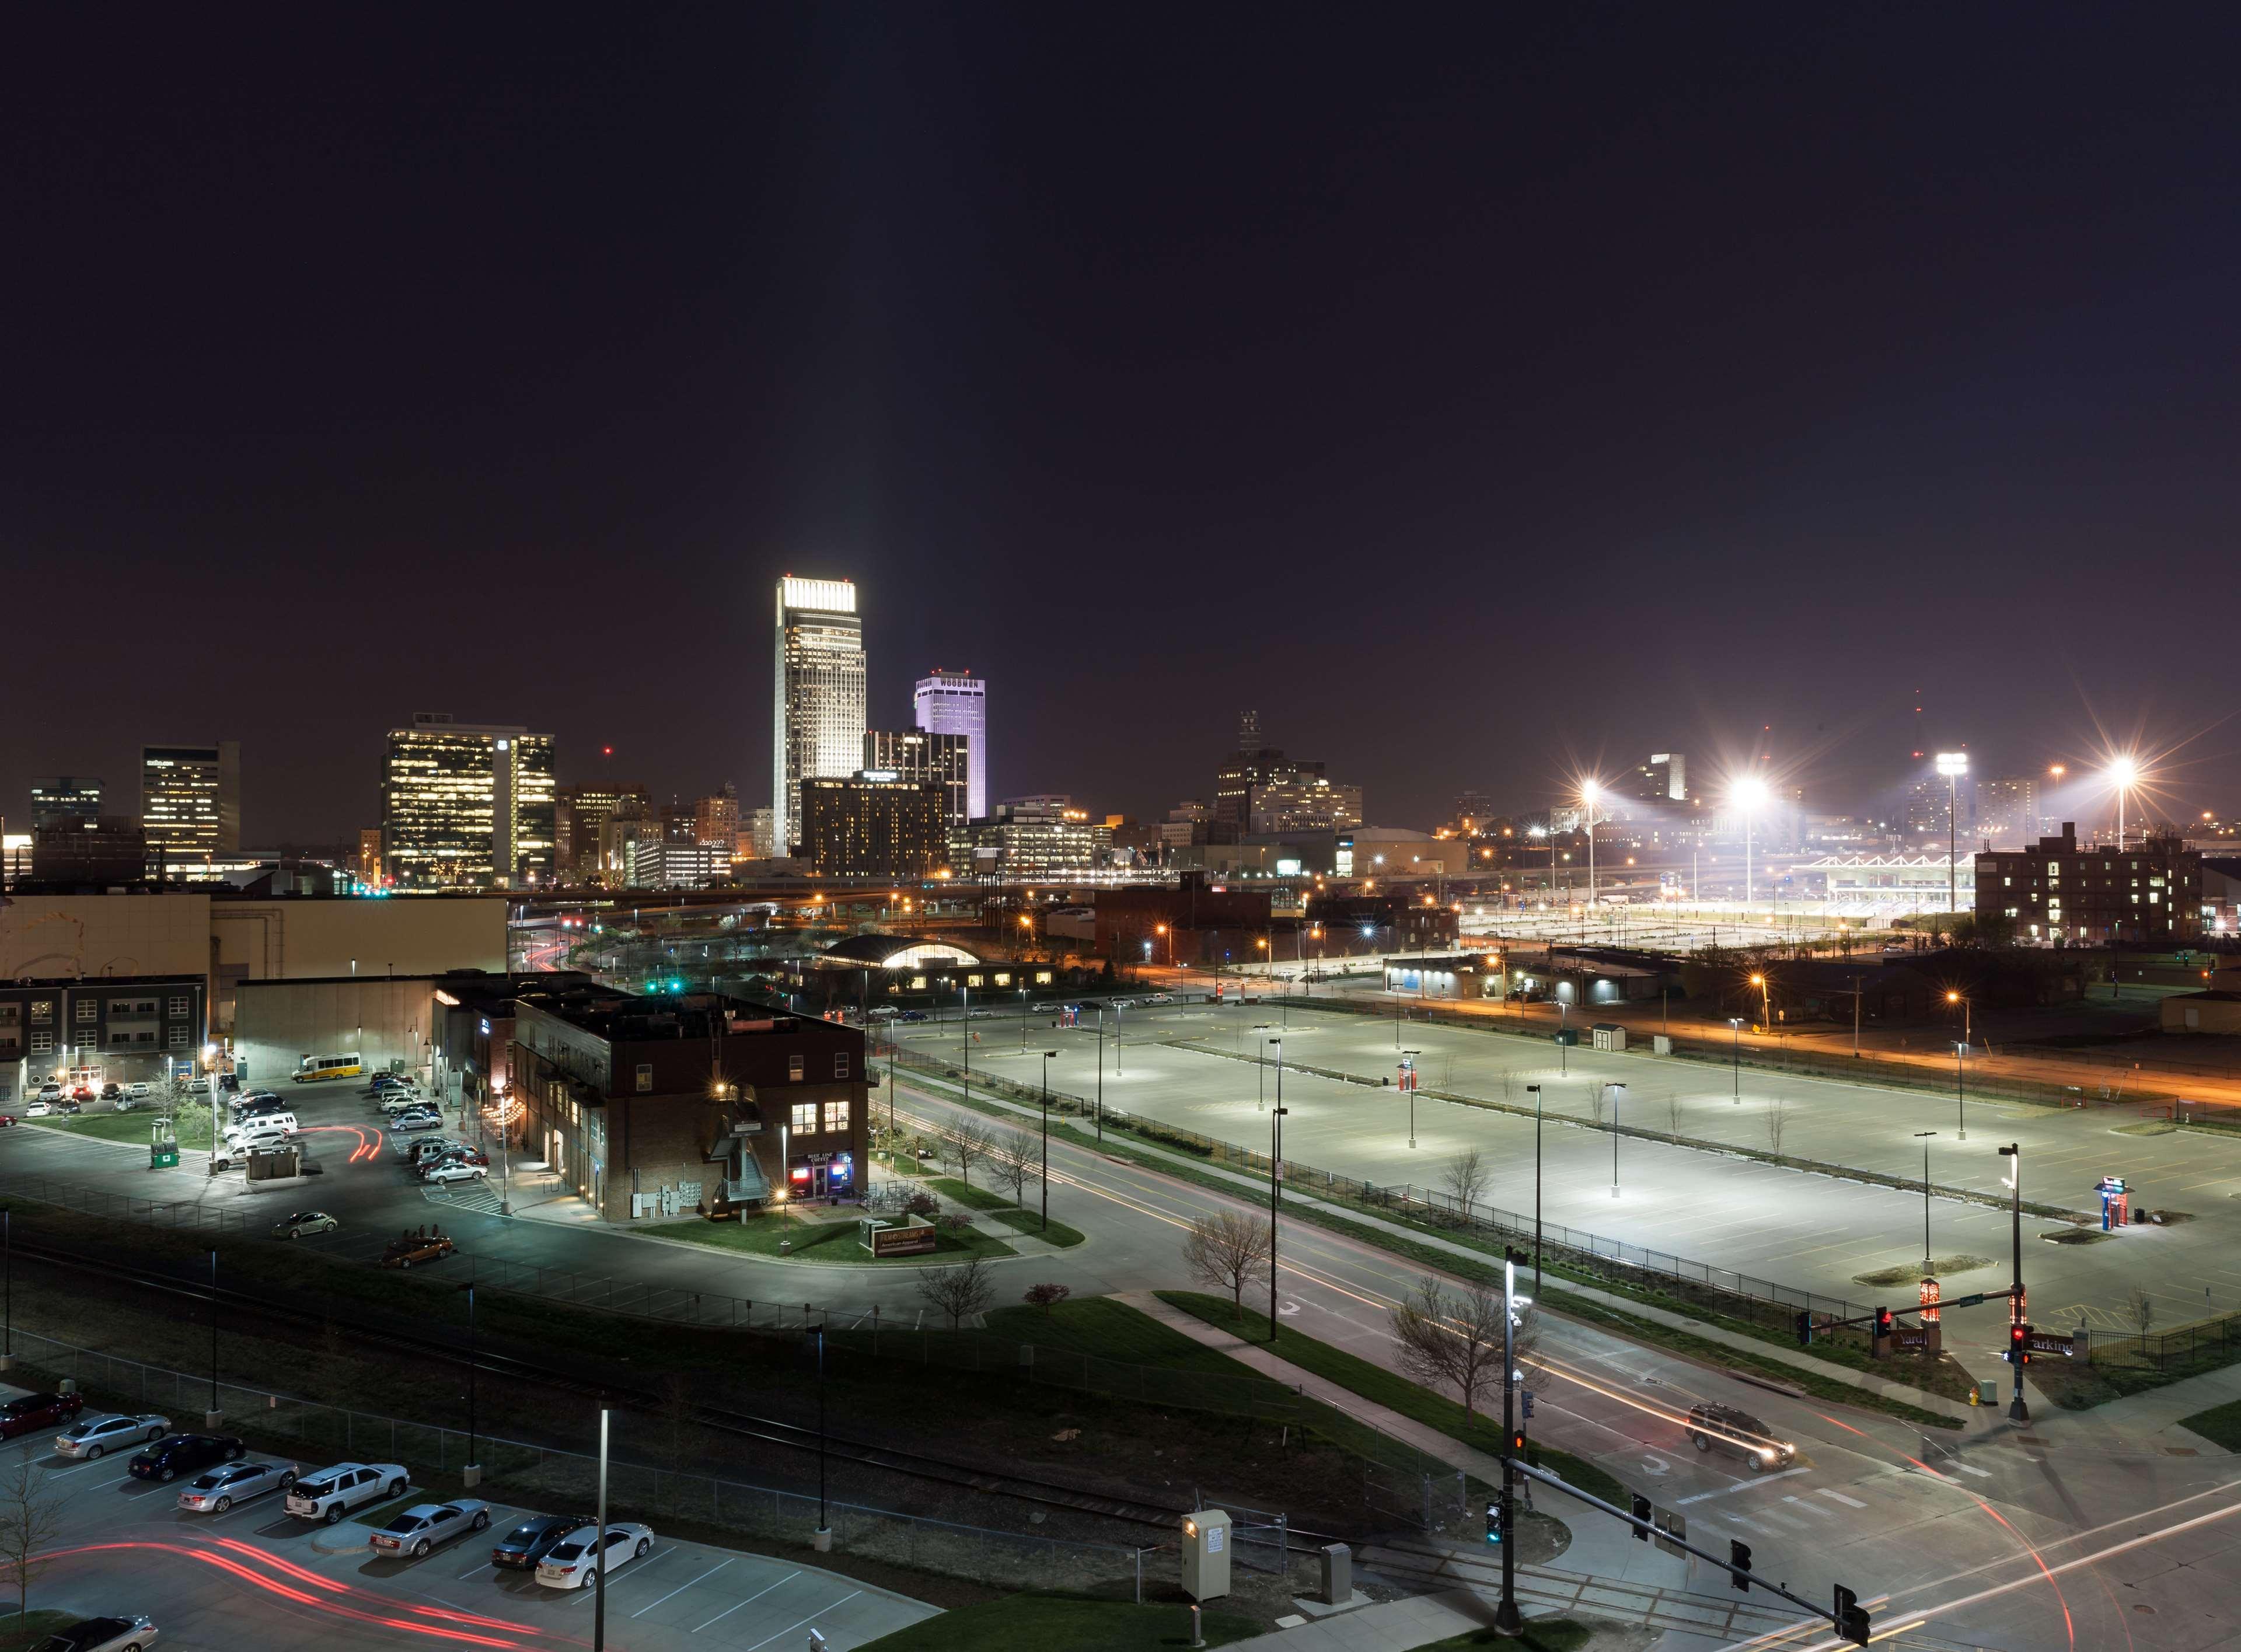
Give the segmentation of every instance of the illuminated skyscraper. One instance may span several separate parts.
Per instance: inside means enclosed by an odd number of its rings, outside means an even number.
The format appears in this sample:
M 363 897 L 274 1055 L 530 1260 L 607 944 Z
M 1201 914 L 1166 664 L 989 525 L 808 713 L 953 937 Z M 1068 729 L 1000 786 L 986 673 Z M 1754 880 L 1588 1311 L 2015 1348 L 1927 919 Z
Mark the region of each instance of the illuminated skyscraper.
M 936 667 L 929 677 L 917 682 L 913 696 L 916 727 L 928 732 L 964 736 L 968 739 L 966 808 L 971 819 L 985 819 L 988 813 L 987 775 L 987 689 L 985 681 L 973 677 L 969 672 L 953 672 Z
M 223 740 L 211 746 L 151 746 L 143 747 L 141 780 L 143 826 L 148 849 L 172 859 L 235 853 L 240 849 L 239 743 Z
M 853 581 L 797 579 L 788 574 L 778 584 L 774 654 L 773 830 L 777 853 L 783 856 L 800 837 L 800 785 L 805 779 L 852 777 L 862 766 L 862 749 L 866 724 L 866 669 Z
M 385 843 L 390 872 L 398 886 L 406 889 L 522 887 L 551 883 L 555 873 L 554 739 L 518 726 L 458 725 L 446 713 L 417 713 L 411 727 L 390 731 L 386 765 Z

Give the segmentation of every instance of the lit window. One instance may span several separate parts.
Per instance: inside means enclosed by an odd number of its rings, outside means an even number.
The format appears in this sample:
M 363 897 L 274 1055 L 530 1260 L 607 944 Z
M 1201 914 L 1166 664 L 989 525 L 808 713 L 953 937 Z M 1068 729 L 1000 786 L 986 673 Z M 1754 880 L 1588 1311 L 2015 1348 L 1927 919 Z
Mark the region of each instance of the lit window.
M 793 1104 L 790 1109 L 792 1128 L 794 1134 L 814 1133 L 817 1128 L 817 1103 Z
M 805 1056 L 796 1053 L 788 1056 L 788 1081 L 799 1082 L 805 1078 Z
M 169 1013 L 174 1017 L 183 1017 L 189 1013 L 190 1000 L 187 996 L 173 996 L 169 1000 Z
M 850 1104 L 846 1100 L 826 1101 L 824 1105 L 824 1129 L 828 1134 L 845 1134 L 849 1128 Z

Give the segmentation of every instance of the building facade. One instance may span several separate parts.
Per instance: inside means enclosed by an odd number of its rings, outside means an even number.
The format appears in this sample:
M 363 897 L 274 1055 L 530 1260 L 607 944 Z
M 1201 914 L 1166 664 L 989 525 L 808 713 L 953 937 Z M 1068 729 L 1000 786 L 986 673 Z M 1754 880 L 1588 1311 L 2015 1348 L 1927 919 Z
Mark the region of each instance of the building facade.
M 553 738 L 518 726 L 458 724 L 448 713 L 417 713 L 411 727 L 390 731 L 385 778 L 385 845 L 390 875 L 398 887 L 411 890 L 525 887 L 552 883 L 557 868 Z
M 866 733 L 862 769 L 871 774 L 889 774 L 904 782 L 937 785 L 943 792 L 945 819 L 949 826 L 962 825 L 971 819 L 973 740 L 968 735 L 918 731 L 900 732 L 873 730 Z
M 917 880 L 927 875 L 946 859 L 948 834 L 945 791 L 938 785 L 866 773 L 849 779 L 819 779 L 804 782 L 801 793 L 803 817 L 799 849 L 812 873 L 822 876 Z
M 2202 856 L 2175 837 L 2152 837 L 2122 847 L 2079 843 L 2073 823 L 2064 822 L 2061 835 L 2040 838 L 2035 846 L 2019 851 L 1997 850 L 1976 855 L 1975 913 L 1981 922 L 2005 924 L 2019 942 L 2046 945 L 2158 944 L 2199 940 L 2203 890 Z
M 1654 804 L 1687 801 L 1685 754 L 1673 752 L 1652 754 L 1647 761 L 1635 768 L 1626 793 L 1632 801 Z
M 2039 834 L 2037 783 L 2034 777 L 2011 775 L 1986 779 L 1977 786 L 1977 816 L 1974 833 L 1990 840 L 1992 846 L 2021 846 Z
M 1008 879 L 1058 879 L 1091 872 L 1106 863 L 1112 841 L 1112 826 L 1102 820 L 1093 821 L 1086 810 L 1066 806 L 1064 799 L 1018 800 L 1000 805 L 992 819 L 975 820 L 948 833 L 952 865 L 961 873 L 969 866 L 973 874 Z
M 33 830 L 31 849 L 31 876 L 36 881 L 64 885 L 126 885 L 140 883 L 147 877 L 149 857 L 140 822 L 126 817 L 101 816 L 91 819 L 65 818 Z
M 98 777 L 57 776 L 33 779 L 30 788 L 32 830 L 69 820 L 91 821 L 100 817 L 103 784 Z
M 1265 781 L 1252 787 L 1247 832 L 1254 835 L 1344 831 L 1362 826 L 1362 789 L 1357 786 L 1333 784 L 1322 773 L 1288 768 L 1276 771 Z
M 697 799 L 693 809 L 693 830 L 695 840 L 700 844 L 723 846 L 728 857 L 739 829 L 740 815 L 737 786 L 727 781 L 718 793 Z
M 593 880 L 604 870 L 600 854 L 603 826 L 614 816 L 643 817 L 650 810 L 650 793 L 643 784 L 604 781 L 557 787 L 555 813 L 556 866 L 563 880 Z
M 961 819 L 976 819 L 985 816 L 988 808 L 987 771 L 987 683 L 967 672 L 953 672 L 938 667 L 914 686 L 913 702 L 916 726 L 928 733 L 959 736 L 968 742 L 967 794 Z
M 46 1081 L 100 1083 L 169 1080 L 176 1063 L 194 1061 L 209 1035 L 207 984 L 199 973 L 0 980 L 0 1100 L 10 1103 L 36 1094 Z
M 221 741 L 211 746 L 149 746 L 142 747 L 141 795 L 143 828 L 150 851 L 168 861 L 237 853 L 240 847 L 240 752 L 238 741 Z
M 630 846 L 627 886 L 646 889 L 696 889 L 727 880 L 731 873 L 732 846 L 675 841 L 651 833 L 634 840 Z
M 806 779 L 845 779 L 860 769 L 866 719 L 866 672 L 855 587 L 851 580 L 799 579 L 788 574 L 778 584 L 773 710 L 773 831 L 777 853 L 783 855 L 800 839 L 800 787 Z

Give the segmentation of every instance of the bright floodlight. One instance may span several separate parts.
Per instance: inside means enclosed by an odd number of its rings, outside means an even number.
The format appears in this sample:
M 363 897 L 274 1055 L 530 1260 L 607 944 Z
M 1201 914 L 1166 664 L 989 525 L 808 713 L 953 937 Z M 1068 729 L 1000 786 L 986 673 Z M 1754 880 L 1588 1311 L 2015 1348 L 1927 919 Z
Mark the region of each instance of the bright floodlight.
M 1969 768 L 1969 759 L 1966 752 L 1938 752 L 1936 758 L 1936 771 L 1941 775 L 1951 777 L 1965 774 Z
M 1596 780 L 1591 779 L 1582 782 L 1580 789 L 1582 800 L 1591 806 L 1599 800 L 1601 787 Z
M 2120 788 L 2130 788 L 2138 778 L 2138 769 L 2136 761 L 2129 756 L 2120 756 L 2112 759 L 2108 767 L 2107 773 L 2111 783 Z
M 1747 775 L 1737 779 L 1731 787 L 1731 797 L 1736 805 L 1746 811 L 1753 810 L 1765 803 L 1769 794 L 1769 789 L 1765 780 L 1755 775 Z

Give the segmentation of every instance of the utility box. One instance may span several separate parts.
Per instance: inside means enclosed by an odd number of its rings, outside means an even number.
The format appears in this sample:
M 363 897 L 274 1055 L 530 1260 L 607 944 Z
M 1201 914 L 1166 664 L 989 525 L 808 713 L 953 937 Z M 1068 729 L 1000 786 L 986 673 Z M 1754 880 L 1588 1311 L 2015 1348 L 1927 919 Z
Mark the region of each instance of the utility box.
M 1662 1033 L 1653 1035 L 1653 1053 L 1657 1055 L 1670 1055 L 1672 1052 L 1672 1040 L 1669 1035 Z
M 1184 1590 L 1196 1601 L 1225 1597 L 1229 1592 L 1232 1516 L 1225 1510 L 1209 1509 L 1185 1515 L 1182 1525 L 1181 1583 Z
M 1325 1603 L 1334 1606 L 1344 1606 L 1351 1602 L 1353 1591 L 1351 1579 L 1351 1549 L 1347 1544 L 1324 1545 L 1320 1553 L 1320 1595 Z

